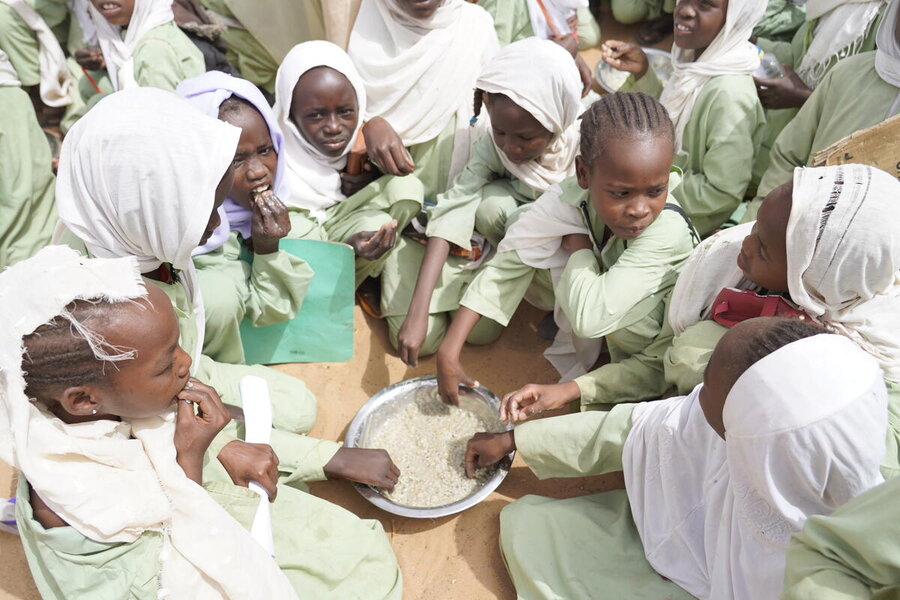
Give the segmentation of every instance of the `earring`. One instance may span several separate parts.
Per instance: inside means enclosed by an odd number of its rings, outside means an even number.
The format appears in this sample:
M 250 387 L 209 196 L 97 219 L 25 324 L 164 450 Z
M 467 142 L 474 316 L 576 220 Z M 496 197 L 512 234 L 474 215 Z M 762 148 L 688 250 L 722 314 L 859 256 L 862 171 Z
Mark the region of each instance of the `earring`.
M 93 409 L 91 414 L 94 415 L 98 414 L 97 413 L 97 409 L 95 409 L 97 408 Z

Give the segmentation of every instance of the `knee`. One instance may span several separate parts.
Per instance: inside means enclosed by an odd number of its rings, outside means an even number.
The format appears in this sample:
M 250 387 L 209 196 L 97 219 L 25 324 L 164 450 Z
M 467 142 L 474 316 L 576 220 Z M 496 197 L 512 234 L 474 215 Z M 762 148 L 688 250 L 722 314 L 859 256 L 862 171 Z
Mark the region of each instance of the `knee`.
M 626 25 L 632 25 L 640 22 L 646 19 L 647 15 L 647 10 L 639 0 L 612 0 L 611 5 L 611 11 L 614 19 L 619 23 Z
M 404 228 L 421 211 L 422 205 L 419 201 L 409 199 L 400 200 L 392 204 L 388 212 L 390 216 L 398 222 L 398 229 Z
M 474 345 L 486 345 L 495 342 L 503 332 L 504 328 L 500 323 L 486 317 L 482 317 L 467 338 L 467 343 Z

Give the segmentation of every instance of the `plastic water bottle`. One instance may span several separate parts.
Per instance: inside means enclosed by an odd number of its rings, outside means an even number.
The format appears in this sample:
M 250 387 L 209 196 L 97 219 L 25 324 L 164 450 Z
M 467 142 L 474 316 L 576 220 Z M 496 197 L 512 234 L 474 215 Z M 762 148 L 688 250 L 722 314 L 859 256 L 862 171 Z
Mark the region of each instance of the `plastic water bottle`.
M 772 54 L 767 53 L 757 46 L 760 65 L 754 73 L 754 77 L 769 79 L 776 78 L 780 78 L 784 76 L 784 72 L 778 59 Z

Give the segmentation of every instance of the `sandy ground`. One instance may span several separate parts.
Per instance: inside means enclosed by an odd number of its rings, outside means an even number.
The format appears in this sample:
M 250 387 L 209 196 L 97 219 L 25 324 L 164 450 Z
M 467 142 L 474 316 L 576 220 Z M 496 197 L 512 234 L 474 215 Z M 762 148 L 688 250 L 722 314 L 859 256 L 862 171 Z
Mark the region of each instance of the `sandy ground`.
M 463 513 L 440 519 L 417 520 L 389 515 L 366 502 L 348 482 L 323 481 L 312 486 L 313 493 L 343 506 L 363 518 L 380 519 L 392 543 L 405 577 L 405 598 L 412 600 L 427 598 L 431 600 L 515 598 L 515 592 L 504 567 L 498 544 L 500 510 L 508 503 L 529 493 L 562 498 L 619 488 L 622 484 L 621 474 L 582 479 L 538 481 L 518 456 L 506 480 L 487 500 Z M 388 345 L 385 323 L 365 317 L 357 306 L 355 318 L 355 357 L 347 363 L 287 365 L 278 368 L 305 381 L 319 399 L 319 418 L 311 436 L 340 440 L 354 414 L 370 396 L 388 385 L 413 376 L 435 373 L 434 358 L 424 359 L 415 370 L 403 364 Z M 462 358 L 465 371 L 500 396 L 530 382 L 550 383 L 556 380 L 556 373 L 541 355 L 548 343 L 539 338 L 535 328 L 544 314 L 524 304 L 500 340 L 489 346 L 467 348 Z M 30 600 L 39 598 L 17 537 L 0 531 L 0 600 Z M 613 24 L 608 14 L 601 14 L 602 38 L 631 40 L 635 29 Z M 12 489 L 12 470 L 0 463 L 0 496 Z M 600 59 L 597 49 L 581 53 L 592 66 Z

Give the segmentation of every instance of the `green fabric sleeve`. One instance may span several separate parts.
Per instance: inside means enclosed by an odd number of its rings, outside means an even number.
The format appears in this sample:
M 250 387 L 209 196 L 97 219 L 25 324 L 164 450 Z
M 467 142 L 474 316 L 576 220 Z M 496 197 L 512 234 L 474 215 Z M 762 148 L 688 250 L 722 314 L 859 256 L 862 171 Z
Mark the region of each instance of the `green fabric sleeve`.
M 539 419 L 518 425 L 515 429 L 515 441 L 518 452 L 539 479 L 558 477 L 578 477 L 596 475 L 622 470 L 622 454 L 627 436 L 632 426 L 631 416 L 634 408 L 632 404 L 615 405 L 610 411 L 596 411 Z
M 516 251 L 499 252 L 480 270 L 463 295 L 460 304 L 506 327 L 525 295 L 537 269 L 524 264 Z
M 663 90 L 663 85 L 652 68 L 648 68 L 644 76 L 639 79 L 635 79 L 634 75 L 630 75 L 619 91 L 624 92 L 643 92 L 658 99 L 661 95 Z
M 7 54 L 12 65 L 16 71 L 18 78 L 24 88 L 40 84 L 39 45 L 35 34 L 12 7 L 4 3 L 0 3 L 0 49 Z
M 178 84 L 185 79 L 203 74 L 205 70 L 205 63 L 201 52 L 172 22 L 152 29 L 137 45 L 133 53 L 135 80 L 143 87 L 154 87 L 170 91 L 174 91 Z
M 246 316 L 254 326 L 260 327 L 289 320 L 295 317 L 300 309 L 314 272 L 306 261 L 280 250 L 273 253 L 253 256 L 250 278 L 249 293 L 246 304 Z

